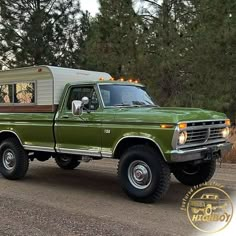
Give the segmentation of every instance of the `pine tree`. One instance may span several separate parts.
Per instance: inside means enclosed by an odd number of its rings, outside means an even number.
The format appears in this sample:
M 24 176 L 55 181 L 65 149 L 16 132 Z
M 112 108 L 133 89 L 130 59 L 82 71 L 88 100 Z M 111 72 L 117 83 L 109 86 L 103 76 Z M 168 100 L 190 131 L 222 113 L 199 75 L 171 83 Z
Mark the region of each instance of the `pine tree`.
M 192 12 L 185 0 L 178 0 L 174 1 L 170 0 L 157 1 L 149 0 L 143 0 L 144 5 L 139 14 L 143 17 L 143 21 L 145 25 L 143 37 L 145 38 L 145 61 L 147 61 L 145 70 L 148 79 L 146 82 L 152 91 L 153 95 L 157 98 L 159 104 L 164 106 L 171 105 L 178 105 L 183 104 L 186 99 L 182 96 L 184 88 L 183 84 L 184 84 L 188 75 L 188 71 L 186 71 L 186 63 L 185 59 L 189 46 L 190 48 L 187 30 L 188 25 L 192 17 Z
M 91 22 L 91 30 L 88 37 L 88 42 L 86 43 L 87 67 L 91 69 L 106 71 L 109 71 L 113 76 L 118 77 L 122 76 L 129 77 L 137 75 L 137 34 L 138 20 L 133 8 L 131 0 L 122 0 L 118 1 L 114 0 L 100 0 L 100 14 Z
M 192 3 L 196 13 L 195 16 L 190 25 L 189 32 L 191 35 L 192 46 L 188 56 L 191 58 L 191 65 L 189 62 L 188 69 L 192 72 L 191 81 L 193 89 L 193 96 L 192 106 L 199 106 L 220 111 L 227 112 L 231 117 L 235 116 L 236 111 L 235 106 L 236 73 L 236 69 L 235 65 L 236 61 L 236 5 L 234 1 L 228 0 L 223 1 L 217 0 L 213 1 L 207 0 L 193 0 Z
M 81 12 L 80 22 L 79 31 L 76 37 L 76 39 L 77 49 L 74 51 L 73 56 L 75 63 L 75 67 L 87 69 L 87 65 L 88 63 L 86 55 L 86 44 L 90 32 L 91 24 L 92 17 L 91 17 L 89 12 L 87 11 L 83 12 Z
M 0 36 L 0 52 L 2 64 L 8 67 L 43 64 L 68 66 L 72 66 L 76 63 L 73 58 L 73 54 L 77 47 L 75 40 L 79 32 L 78 15 L 80 11 L 79 5 L 79 1 L 75 0 L 21 0 L 17 1 L 11 0 L 1 0 Z
M 161 105 L 176 105 L 200 107 L 226 112 L 231 117 L 236 117 L 235 93 L 236 87 L 236 73 L 235 69 L 236 55 L 236 5 L 234 1 L 228 0 L 224 1 L 218 0 L 213 1 L 209 0 L 193 0 L 189 1 L 179 0 L 165 0 L 161 1 L 143 0 L 145 6 L 141 14 L 148 30 L 144 36 L 146 40 L 146 57 L 145 61 L 149 62 L 146 70 L 149 75 L 149 79 L 148 83 Z

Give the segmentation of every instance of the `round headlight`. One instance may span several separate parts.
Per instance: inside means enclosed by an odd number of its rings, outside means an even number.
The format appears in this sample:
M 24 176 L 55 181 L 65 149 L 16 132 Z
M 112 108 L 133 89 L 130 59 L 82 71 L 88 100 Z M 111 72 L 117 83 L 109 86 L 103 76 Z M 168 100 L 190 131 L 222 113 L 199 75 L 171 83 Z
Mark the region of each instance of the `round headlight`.
M 187 137 L 187 132 L 185 131 L 181 132 L 179 135 L 178 144 L 182 145 L 186 143 Z
M 223 129 L 222 132 L 222 136 L 223 138 L 227 138 L 229 136 L 230 132 L 230 131 L 229 127 L 227 127 Z

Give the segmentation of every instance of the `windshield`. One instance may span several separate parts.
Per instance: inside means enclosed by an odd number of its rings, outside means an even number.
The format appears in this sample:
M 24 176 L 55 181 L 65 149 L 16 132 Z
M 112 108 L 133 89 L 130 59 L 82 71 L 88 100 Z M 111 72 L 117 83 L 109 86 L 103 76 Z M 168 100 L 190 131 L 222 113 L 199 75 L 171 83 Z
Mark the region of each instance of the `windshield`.
M 105 85 L 99 85 L 103 101 L 105 106 L 155 106 L 155 105 L 145 90 L 145 89 L 146 88 L 132 85 L 107 84 Z

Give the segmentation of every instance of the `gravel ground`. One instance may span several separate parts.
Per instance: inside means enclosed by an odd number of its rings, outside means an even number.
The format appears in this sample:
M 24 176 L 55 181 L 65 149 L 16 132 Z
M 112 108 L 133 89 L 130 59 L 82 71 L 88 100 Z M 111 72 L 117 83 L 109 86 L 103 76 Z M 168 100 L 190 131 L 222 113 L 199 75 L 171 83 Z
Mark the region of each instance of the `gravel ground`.
M 176 181 L 174 177 L 172 178 L 170 188 L 164 199 L 154 204 L 143 204 L 134 202 L 127 198 L 120 188 L 116 175 L 116 161 L 112 160 L 102 160 L 89 163 L 82 163 L 80 167 L 73 171 L 65 171 L 58 168 L 53 161 L 42 163 L 35 161 L 31 163 L 29 171 L 24 180 L 18 181 L 12 181 L 6 180 L 0 176 L 0 236 L 42 236 L 63 236 L 86 235 L 148 235 L 190 235 L 199 234 L 199 232 L 193 228 L 187 218 L 186 213 L 180 210 L 181 203 L 182 199 L 189 189 Z M 221 168 L 218 168 L 213 180 L 224 185 L 227 192 L 231 195 L 236 195 L 236 165 L 223 164 Z

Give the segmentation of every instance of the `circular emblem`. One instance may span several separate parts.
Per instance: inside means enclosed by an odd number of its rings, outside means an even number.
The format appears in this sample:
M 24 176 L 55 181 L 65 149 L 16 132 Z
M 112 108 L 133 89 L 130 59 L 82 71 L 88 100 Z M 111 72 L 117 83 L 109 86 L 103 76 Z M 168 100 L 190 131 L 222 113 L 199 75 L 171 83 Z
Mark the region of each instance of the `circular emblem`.
M 205 185 L 206 186 L 195 187 L 191 189 L 188 195 L 188 201 L 185 197 L 186 202 L 185 207 L 187 214 L 189 220 L 194 227 L 199 230 L 206 233 L 214 233 L 219 231 L 225 228 L 230 222 L 232 218 L 233 214 L 233 204 L 230 197 L 222 188 L 217 186 Z

